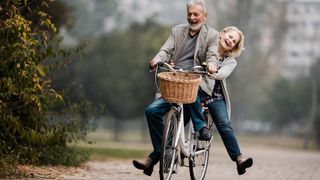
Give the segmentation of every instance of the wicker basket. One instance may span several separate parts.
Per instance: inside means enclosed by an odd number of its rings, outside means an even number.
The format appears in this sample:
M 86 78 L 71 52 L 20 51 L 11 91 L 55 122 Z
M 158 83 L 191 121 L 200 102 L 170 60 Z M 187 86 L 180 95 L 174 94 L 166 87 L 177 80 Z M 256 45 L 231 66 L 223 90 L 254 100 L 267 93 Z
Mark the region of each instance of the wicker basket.
M 196 101 L 199 86 L 199 82 L 201 77 L 200 75 L 184 73 L 168 72 L 162 72 L 157 75 L 157 76 L 159 80 L 161 96 L 167 101 L 171 103 L 180 103 L 187 104 L 192 103 Z

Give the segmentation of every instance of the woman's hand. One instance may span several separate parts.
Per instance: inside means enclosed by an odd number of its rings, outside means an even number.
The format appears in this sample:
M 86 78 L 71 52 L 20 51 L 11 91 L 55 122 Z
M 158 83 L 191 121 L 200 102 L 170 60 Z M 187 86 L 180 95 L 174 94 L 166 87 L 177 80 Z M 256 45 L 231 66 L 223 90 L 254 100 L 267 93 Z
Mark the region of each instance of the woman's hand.
M 217 72 L 218 70 L 216 66 L 212 64 L 208 64 L 207 67 L 209 73 L 212 74 Z

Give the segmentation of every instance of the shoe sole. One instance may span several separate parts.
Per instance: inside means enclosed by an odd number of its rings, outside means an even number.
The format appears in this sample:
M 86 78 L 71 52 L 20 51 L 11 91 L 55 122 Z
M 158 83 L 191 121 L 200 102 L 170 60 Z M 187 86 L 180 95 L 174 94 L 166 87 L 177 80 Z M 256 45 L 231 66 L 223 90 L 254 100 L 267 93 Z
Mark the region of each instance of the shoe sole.
M 150 169 L 146 169 L 142 172 L 146 175 L 149 176 L 151 176 L 153 171 L 153 167 L 148 168 Z

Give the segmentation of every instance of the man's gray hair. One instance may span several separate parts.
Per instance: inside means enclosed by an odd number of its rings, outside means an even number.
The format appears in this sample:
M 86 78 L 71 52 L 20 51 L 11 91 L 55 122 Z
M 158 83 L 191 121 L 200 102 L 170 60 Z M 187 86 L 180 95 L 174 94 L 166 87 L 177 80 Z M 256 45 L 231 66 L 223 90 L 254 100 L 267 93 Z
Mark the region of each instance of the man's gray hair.
M 205 0 L 191 0 L 187 3 L 187 7 L 194 5 L 198 5 L 198 6 L 202 7 L 202 8 L 205 14 L 206 13 L 207 13 L 206 7 L 206 3 Z

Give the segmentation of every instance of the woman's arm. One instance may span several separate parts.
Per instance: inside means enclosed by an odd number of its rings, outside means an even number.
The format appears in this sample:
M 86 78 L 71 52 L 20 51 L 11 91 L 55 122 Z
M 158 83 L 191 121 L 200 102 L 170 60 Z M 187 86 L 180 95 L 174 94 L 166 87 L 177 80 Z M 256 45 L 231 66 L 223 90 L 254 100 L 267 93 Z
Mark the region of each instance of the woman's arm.
M 237 64 L 237 61 L 233 58 L 227 58 L 223 63 L 223 64 L 220 69 L 219 69 L 217 73 L 212 74 L 212 77 L 217 80 L 223 80 L 227 78 L 232 72 L 235 68 Z

